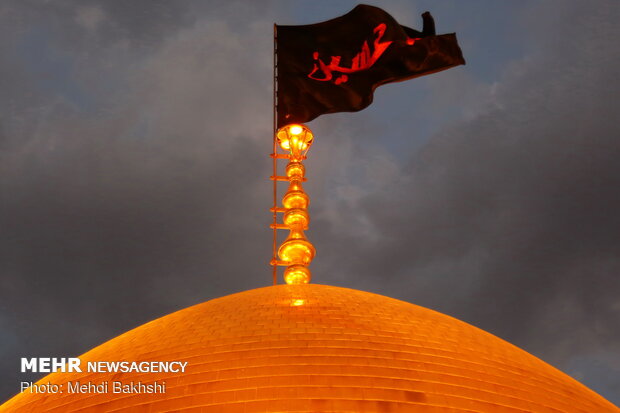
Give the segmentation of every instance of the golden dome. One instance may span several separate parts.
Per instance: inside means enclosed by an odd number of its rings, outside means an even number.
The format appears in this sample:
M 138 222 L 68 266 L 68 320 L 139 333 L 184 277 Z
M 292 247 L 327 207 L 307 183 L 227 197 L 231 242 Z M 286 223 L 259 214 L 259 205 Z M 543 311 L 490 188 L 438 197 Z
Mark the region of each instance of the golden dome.
M 222 297 L 174 313 L 143 325 L 103 344 L 80 357 L 82 361 L 187 361 L 186 373 L 54 373 L 39 381 L 61 384 L 71 381 L 99 383 L 115 381 L 151 383 L 155 381 L 166 383 L 166 394 L 37 394 L 21 393 L 0 407 L 0 411 L 13 412 L 142 412 L 402 412 L 620 412 L 615 406 L 568 376 L 531 355 L 496 337 L 461 321 L 422 307 L 371 293 L 322 285 L 303 284 L 266 287 Z

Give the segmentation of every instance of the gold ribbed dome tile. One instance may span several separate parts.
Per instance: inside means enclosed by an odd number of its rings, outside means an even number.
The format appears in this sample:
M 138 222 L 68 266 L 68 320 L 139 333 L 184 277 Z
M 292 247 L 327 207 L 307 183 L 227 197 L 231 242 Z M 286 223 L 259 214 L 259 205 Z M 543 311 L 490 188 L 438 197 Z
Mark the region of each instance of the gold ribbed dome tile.
M 494 336 L 456 319 L 415 305 L 370 293 L 336 287 L 307 284 L 273 286 L 230 295 L 188 308 L 145 324 L 98 347 L 81 356 L 83 364 L 87 361 L 188 361 L 186 373 L 53 373 L 40 381 L 60 384 L 69 381 L 93 382 L 118 381 L 166 382 L 166 394 L 20 394 L 0 407 L 2 412 L 240 412 L 560 412 L 606 413 L 620 410 L 578 382 L 529 354 Z

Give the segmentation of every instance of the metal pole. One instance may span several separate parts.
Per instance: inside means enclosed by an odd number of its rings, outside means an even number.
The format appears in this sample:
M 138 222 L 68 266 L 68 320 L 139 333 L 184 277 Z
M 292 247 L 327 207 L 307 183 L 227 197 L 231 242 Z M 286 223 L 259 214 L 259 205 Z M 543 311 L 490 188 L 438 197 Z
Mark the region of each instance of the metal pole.
M 274 23 L 274 32 L 273 71 L 273 131 L 272 135 L 273 141 L 273 147 L 272 151 L 273 155 L 273 177 L 277 176 L 277 142 L 276 138 L 277 126 L 277 50 L 277 25 Z M 273 181 L 273 250 L 272 257 L 273 285 L 277 285 L 277 266 L 275 263 L 277 259 L 277 214 L 276 210 L 278 201 L 277 196 L 277 181 L 275 178 Z

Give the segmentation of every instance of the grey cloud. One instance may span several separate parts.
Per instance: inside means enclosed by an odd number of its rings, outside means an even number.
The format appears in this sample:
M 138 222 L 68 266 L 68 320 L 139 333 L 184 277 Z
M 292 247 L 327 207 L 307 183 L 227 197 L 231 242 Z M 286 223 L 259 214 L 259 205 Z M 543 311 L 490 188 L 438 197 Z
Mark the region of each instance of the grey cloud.
M 1 102 L 2 150 L 0 157 L 0 211 L 2 276 L 0 280 L 2 319 L 2 396 L 7 398 L 27 376 L 18 374 L 19 356 L 76 355 L 128 329 L 175 310 L 214 297 L 257 286 L 269 279 L 270 236 L 266 228 L 269 221 L 269 150 L 271 109 L 264 102 L 271 102 L 271 21 L 254 17 L 251 25 L 237 26 L 238 3 L 217 5 L 218 16 L 184 25 L 188 5 L 167 7 L 150 2 L 142 15 L 138 2 L 58 2 L 45 4 L 21 3 L 8 8 L 4 29 L 14 37 L 3 42 L 3 80 L 8 86 Z M 32 30 L 20 28 L 25 21 L 36 27 Z
M 209 298 L 269 284 L 270 234 L 268 230 L 270 198 L 271 58 L 271 25 L 274 20 L 292 24 L 285 2 L 157 2 L 59 1 L 55 2 L 4 2 L 1 7 L 0 66 L 0 195 L 0 247 L 1 393 L 7 397 L 16 391 L 18 356 L 75 355 L 143 322 Z M 399 128 L 384 125 L 372 108 L 362 113 L 327 116 L 312 123 L 317 137 L 308 162 L 312 223 L 308 235 L 319 251 L 313 266 L 314 281 L 374 291 L 447 312 L 508 339 L 573 374 L 618 403 L 620 374 L 615 363 L 601 369 L 596 360 L 616 360 L 618 341 L 618 217 L 618 127 L 615 121 L 618 57 L 605 43 L 618 36 L 616 3 L 601 1 L 599 7 L 551 2 L 524 13 L 528 36 L 546 35 L 523 60 L 511 64 L 495 86 L 467 75 L 470 66 L 417 81 L 432 100 L 426 109 L 415 108 L 415 96 L 386 91 L 395 104 L 416 111 L 416 116 L 401 112 Z M 426 116 L 441 130 L 420 149 L 421 141 L 408 136 Z M 459 98 L 470 104 L 462 120 L 446 125 L 441 118 Z M 572 23 L 578 15 L 583 28 L 576 38 Z

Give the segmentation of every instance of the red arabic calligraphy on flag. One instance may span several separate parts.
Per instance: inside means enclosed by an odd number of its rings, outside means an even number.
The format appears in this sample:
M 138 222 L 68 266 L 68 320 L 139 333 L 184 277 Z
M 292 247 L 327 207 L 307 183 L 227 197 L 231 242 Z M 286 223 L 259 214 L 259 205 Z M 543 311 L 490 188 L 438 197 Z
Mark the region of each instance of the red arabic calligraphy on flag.
M 333 72 L 342 74 L 333 80 L 336 85 L 340 84 L 348 80 L 348 74 L 371 68 L 392 43 L 392 41 L 380 42 L 385 33 L 387 27 L 385 23 L 381 23 L 374 28 L 373 33 L 377 35 L 373 43 L 373 51 L 371 53 L 368 41 L 364 41 L 360 52 L 355 55 L 352 60 L 351 67 L 346 67 L 340 66 L 341 56 L 331 56 L 331 60 L 329 64 L 325 64 L 319 57 L 319 51 L 313 52 L 313 59 L 319 62 L 315 63 L 311 72 L 308 76 L 312 79 L 320 81 L 329 81 L 333 79 Z M 407 38 L 407 45 L 413 45 L 418 38 Z M 324 77 L 319 77 L 314 74 L 320 71 Z
M 346 15 L 325 22 L 302 26 L 277 26 L 278 112 L 278 127 L 291 123 L 304 123 L 326 113 L 361 110 L 371 103 L 374 89 L 382 84 L 404 80 L 436 72 L 465 63 L 454 34 L 435 36 L 434 22 L 429 13 L 423 14 L 424 28 L 420 31 L 399 25 L 387 12 L 375 7 L 360 4 Z

